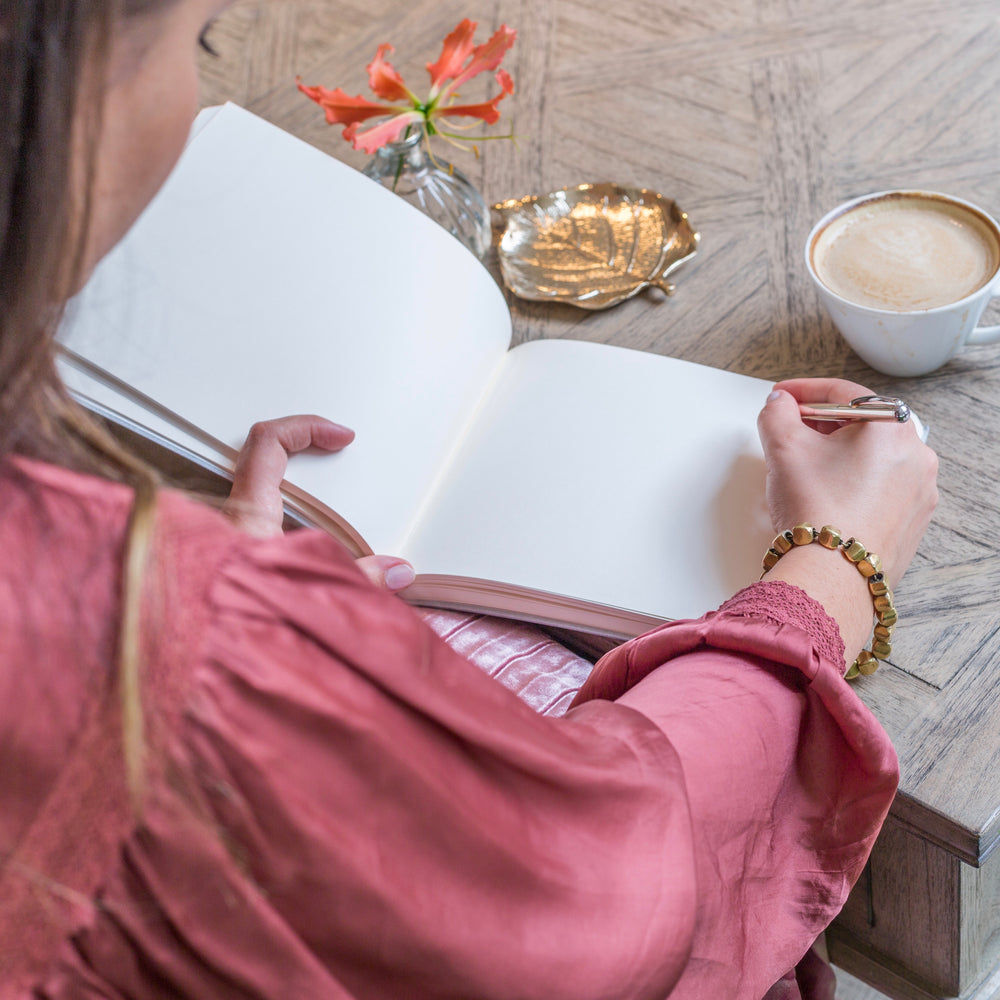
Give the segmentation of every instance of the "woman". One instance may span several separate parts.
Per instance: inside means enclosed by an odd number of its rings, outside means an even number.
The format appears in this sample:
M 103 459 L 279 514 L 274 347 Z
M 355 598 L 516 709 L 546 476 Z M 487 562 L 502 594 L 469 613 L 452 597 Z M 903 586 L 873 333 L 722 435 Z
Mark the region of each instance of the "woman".
M 673 623 L 605 657 L 563 718 L 540 717 L 458 656 L 384 588 L 375 587 L 332 539 L 312 532 L 278 535 L 275 486 L 288 449 L 344 446 L 351 434 L 319 418 L 295 417 L 262 427 L 246 446 L 229 512 L 235 522 L 164 489 L 73 409 L 53 370 L 51 335 L 61 305 L 135 219 L 174 165 L 196 106 L 195 47 L 225 0 L 13 0 L 0 9 L 0 545 L 0 672 L 6 697 L 0 700 L 0 997 L 622 997 L 759 998 L 795 965 L 838 909 L 863 865 L 895 790 L 896 760 L 886 736 L 841 676 L 871 630 L 871 595 L 855 567 L 817 544 L 794 548 L 759 582 L 699 621 Z M 801 422 L 796 400 L 847 400 L 863 388 L 824 380 L 779 385 L 760 414 L 774 527 L 835 523 L 879 552 L 893 584 L 909 564 L 935 503 L 935 459 L 908 426 L 855 425 L 822 435 Z M 384 557 L 361 568 L 388 585 L 406 582 L 406 564 Z

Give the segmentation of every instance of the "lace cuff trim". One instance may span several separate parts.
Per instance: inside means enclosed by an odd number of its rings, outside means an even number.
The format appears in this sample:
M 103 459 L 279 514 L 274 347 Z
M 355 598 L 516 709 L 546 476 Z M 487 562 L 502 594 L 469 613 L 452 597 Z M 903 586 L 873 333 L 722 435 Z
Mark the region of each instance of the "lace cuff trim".
M 821 656 L 836 664 L 845 662 L 845 647 L 837 623 L 826 612 L 822 605 L 800 588 L 783 581 L 761 581 L 744 588 L 723 604 L 717 613 L 749 618 L 760 618 L 779 625 L 784 624 L 791 625 L 805 632 L 813 641 Z

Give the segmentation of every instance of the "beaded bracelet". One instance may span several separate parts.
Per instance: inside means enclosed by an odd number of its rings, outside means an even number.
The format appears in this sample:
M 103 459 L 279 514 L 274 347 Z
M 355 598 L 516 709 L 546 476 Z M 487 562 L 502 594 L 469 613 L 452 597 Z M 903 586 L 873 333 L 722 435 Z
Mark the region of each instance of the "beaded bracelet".
M 819 530 L 804 522 L 781 533 L 776 537 L 764 557 L 761 578 L 794 546 L 806 545 L 816 541 L 825 548 L 833 550 L 839 548 L 844 557 L 855 566 L 867 582 L 873 601 L 875 620 L 871 648 L 862 650 L 845 674 L 846 680 L 852 680 L 861 675 L 870 675 L 876 671 L 880 661 L 888 658 L 891 652 L 890 638 L 898 618 L 891 591 L 882 569 L 881 561 L 878 556 L 867 551 L 862 544 L 853 538 L 842 540 L 839 530 L 828 525 Z

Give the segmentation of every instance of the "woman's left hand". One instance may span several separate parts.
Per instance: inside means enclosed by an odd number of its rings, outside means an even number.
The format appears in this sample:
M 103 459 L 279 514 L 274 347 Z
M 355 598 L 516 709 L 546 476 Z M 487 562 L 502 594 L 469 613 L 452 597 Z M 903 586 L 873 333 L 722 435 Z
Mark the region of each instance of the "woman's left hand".
M 312 448 L 333 452 L 343 449 L 354 439 L 354 431 L 316 415 L 294 415 L 256 423 L 251 429 L 237 457 L 232 488 L 221 510 L 237 527 L 259 538 L 282 534 L 283 507 L 280 489 L 290 455 Z M 396 556 L 373 555 L 357 559 L 357 565 L 375 585 L 393 591 L 402 589 L 413 581 L 414 573 L 409 563 Z

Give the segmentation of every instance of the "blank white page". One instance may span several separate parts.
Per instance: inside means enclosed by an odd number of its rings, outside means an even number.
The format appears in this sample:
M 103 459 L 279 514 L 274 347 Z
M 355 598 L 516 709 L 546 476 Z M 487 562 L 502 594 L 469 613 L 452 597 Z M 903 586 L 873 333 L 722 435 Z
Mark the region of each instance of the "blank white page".
M 762 555 L 773 538 L 764 503 L 764 466 L 755 421 L 772 383 L 668 358 L 599 344 L 570 341 L 534 341 L 511 350 L 475 425 L 406 551 L 419 573 L 452 574 L 503 581 L 671 618 L 698 616 L 758 577 Z
M 124 240 L 101 265 L 69 311 L 60 340 L 73 351 L 206 432 L 225 449 L 238 449 L 253 421 L 310 411 L 351 427 L 358 433 L 354 443 L 339 455 L 293 458 L 287 478 L 345 516 L 376 550 L 395 552 L 412 515 L 510 342 L 510 317 L 501 292 L 481 263 L 438 224 L 358 172 L 234 105 L 208 111 L 171 178 Z

